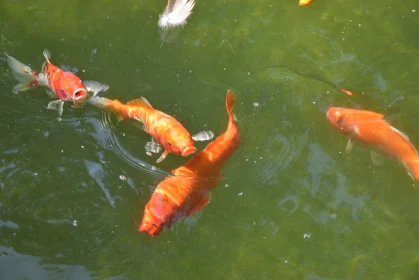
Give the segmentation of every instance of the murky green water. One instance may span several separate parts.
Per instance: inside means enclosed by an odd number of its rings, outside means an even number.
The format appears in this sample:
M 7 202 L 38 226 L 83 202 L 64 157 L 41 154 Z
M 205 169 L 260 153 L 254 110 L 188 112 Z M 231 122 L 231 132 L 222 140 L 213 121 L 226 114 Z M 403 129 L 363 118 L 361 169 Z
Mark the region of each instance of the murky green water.
M 328 106 L 345 106 L 380 111 L 390 117 L 392 124 L 409 135 L 414 144 L 419 145 L 417 74 L 419 70 L 419 4 L 416 0 L 393 1 L 316 1 L 308 8 L 299 8 L 296 1 L 244 1 L 198 0 L 193 14 L 185 28 L 166 34 L 159 33 L 157 20 L 165 5 L 164 0 L 38 1 L 1 0 L 0 5 L 0 48 L 38 71 L 43 61 L 43 48 L 51 49 L 53 64 L 76 72 L 81 78 L 107 82 L 112 88 L 102 96 L 127 101 L 144 95 L 156 108 L 176 116 L 192 133 L 211 128 L 218 136 L 226 127 L 225 91 L 232 87 L 239 100 L 235 110 L 241 129 L 242 145 L 223 170 L 225 177 L 221 185 L 213 191 L 211 203 L 198 214 L 183 220 L 154 239 L 136 230 L 152 190 L 167 172 L 184 163 L 187 159 L 170 155 L 155 171 L 149 170 L 157 158 L 146 157 L 143 146 L 150 138 L 127 120 L 119 124 L 110 116 L 94 108 L 73 109 L 66 103 L 61 123 L 56 120 L 56 112 L 45 109 L 50 99 L 41 88 L 15 95 L 10 91 L 16 83 L 2 55 L 0 61 L 2 101 L 0 105 L 0 271 L 1 279 L 363 279 L 419 279 L 419 191 L 400 164 L 388 158 L 381 167 L 372 163 L 366 146 L 358 145 L 350 155 L 345 154 L 346 137 L 333 130 L 324 117 Z M 355 93 L 349 98 L 328 85 L 298 74 L 284 67 L 259 69 L 278 64 L 290 66 L 309 75 L 318 75 Z

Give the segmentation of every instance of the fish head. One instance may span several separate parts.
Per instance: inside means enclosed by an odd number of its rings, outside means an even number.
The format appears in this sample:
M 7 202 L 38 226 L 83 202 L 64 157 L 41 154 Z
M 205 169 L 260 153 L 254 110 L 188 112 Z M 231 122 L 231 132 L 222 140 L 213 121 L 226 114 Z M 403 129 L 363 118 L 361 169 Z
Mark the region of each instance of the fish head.
M 181 156 L 186 157 L 196 152 L 197 150 L 195 146 L 194 147 L 194 142 L 190 134 L 184 129 L 175 129 L 171 128 L 169 132 L 166 136 L 162 144 L 163 144 L 164 148 L 174 154 L 183 155 Z
M 159 234 L 163 229 L 164 228 L 164 224 L 162 221 L 158 221 L 156 217 L 150 213 L 149 214 L 148 209 L 146 209 L 145 214 L 139 228 L 139 231 L 147 233 L 150 236 L 155 236 Z
M 88 95 L 87 90 L 81 80 L 75 75 L 71 73 L 66 72 L 61 82 L 61 90 L 64 91 L 65 95 L 69 97 L 74 103 L 75 104 L 79 103 L 77 104 L 83 103 L 87 96 Z
M 338 130 L 343 134 L 346 135 L 353 135 L 357 133 L 357 129 L 356 113 L 355 115 L 356 110 L 344 108 L 334 107 L 332 107 L 328 109 L 327 114 L 327 118 L 330 123 Z

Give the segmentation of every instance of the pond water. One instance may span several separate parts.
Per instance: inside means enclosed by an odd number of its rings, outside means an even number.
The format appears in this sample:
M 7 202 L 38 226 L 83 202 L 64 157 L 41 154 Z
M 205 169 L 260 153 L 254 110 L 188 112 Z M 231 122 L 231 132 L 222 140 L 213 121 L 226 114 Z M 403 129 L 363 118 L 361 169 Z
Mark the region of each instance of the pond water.
M 110 84 L 110 89 L 100 95 L 125 102 L 143 96 L 156 108 L 174 116 L 192 133 L 210 129 L 218 136 L 226 129 L 225 93 L 231 87 L 238 99 L 234 110 L 241 130 L 242 144 L 223 169 L 223 180 L 212 192 L 211 202 L 201 211 L 180 221 L 154 238 L 137 231 L 145 207 L 155 186 L 173 169 L 185 163 L 187 159 L 170 154 L 159 166 L 154 163 L 158 156 L 148 157 L 143 147 L 151 138 L 130 121 L 117 122 L 113 116 L 90 106 L 75 110 L 65 103 L 61 122 L 46 106 L 51 100 L 41 87 L 14 95 L 12 89 L 16 82 L 6 63 L 5 55 L 0 55 L 1 90 L 0 117 L 0 273 L 3 279 L 348 279 L 419 279 L 419 190 L 398 161 L 386 157 L 382 165 L 376 167 L 370 159 L 368 146 L 357 144 L 351 154 L 345 154 L 346 139 L 326 121 L 325 112 L 331 106 L 360 108 L 383 113 L 393 125 L 408 135 L 414 144 L 419 145 L 418 114 L 419 99 L 417 81 L 419 70 L 419 3 L 415 0 L 330 1 L 318 0 L 308 7 L 299 7 L 297 1 L 247 0 L 198 0 L 193 13 L 185 27 L 164 33 L 157 26 L 158 17 L 166 5 L 164 0 L 85 0 L 59 1 L 1 0 L 0 5 L 0 49 L 39 71 L 44 60 L 42 53 L 46 47 L 52 52 L 51 62 L 82 77 Z M 322 80 L 352 91 L 354 96 L 347 96 Z M 203 142 L 196 145 L 202 150 L 207 143 Z

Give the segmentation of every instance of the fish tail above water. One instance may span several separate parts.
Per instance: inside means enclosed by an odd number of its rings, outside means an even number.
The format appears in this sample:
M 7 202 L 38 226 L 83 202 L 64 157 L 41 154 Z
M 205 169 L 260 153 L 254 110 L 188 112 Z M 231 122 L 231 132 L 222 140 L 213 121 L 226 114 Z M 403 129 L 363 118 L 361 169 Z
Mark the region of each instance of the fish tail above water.
M 168 0 L 168 4 L 164 11 L 160 16 L 158 24 L 161 28 L 167 28 L 186 25 L 186 20 L 191 14 L 195 4 L 195 0 Z
M 7 57 L 7 62 L 14 76 L 18 81 L 19 83 L 13 88 L 12 92 L 16 94 L 20 91 L 25 91 L 34 87 L 39 86 L 41 81 L 39 77 L 31 68 L 5 53 Z

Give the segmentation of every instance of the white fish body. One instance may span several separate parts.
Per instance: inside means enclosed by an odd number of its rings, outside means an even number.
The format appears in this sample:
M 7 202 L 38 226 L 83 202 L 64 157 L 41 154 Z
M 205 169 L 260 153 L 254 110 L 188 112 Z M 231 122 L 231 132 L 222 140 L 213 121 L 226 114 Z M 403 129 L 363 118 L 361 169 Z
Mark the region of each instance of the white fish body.
M 182 26 L 186 24 L 186 20 L 191 14 L 195 4 L 195 0 L 168 0 L 168 4 L 164 11 L 160 16 L 158 24 L 161 28 L 167 28 L 179 26 Z

